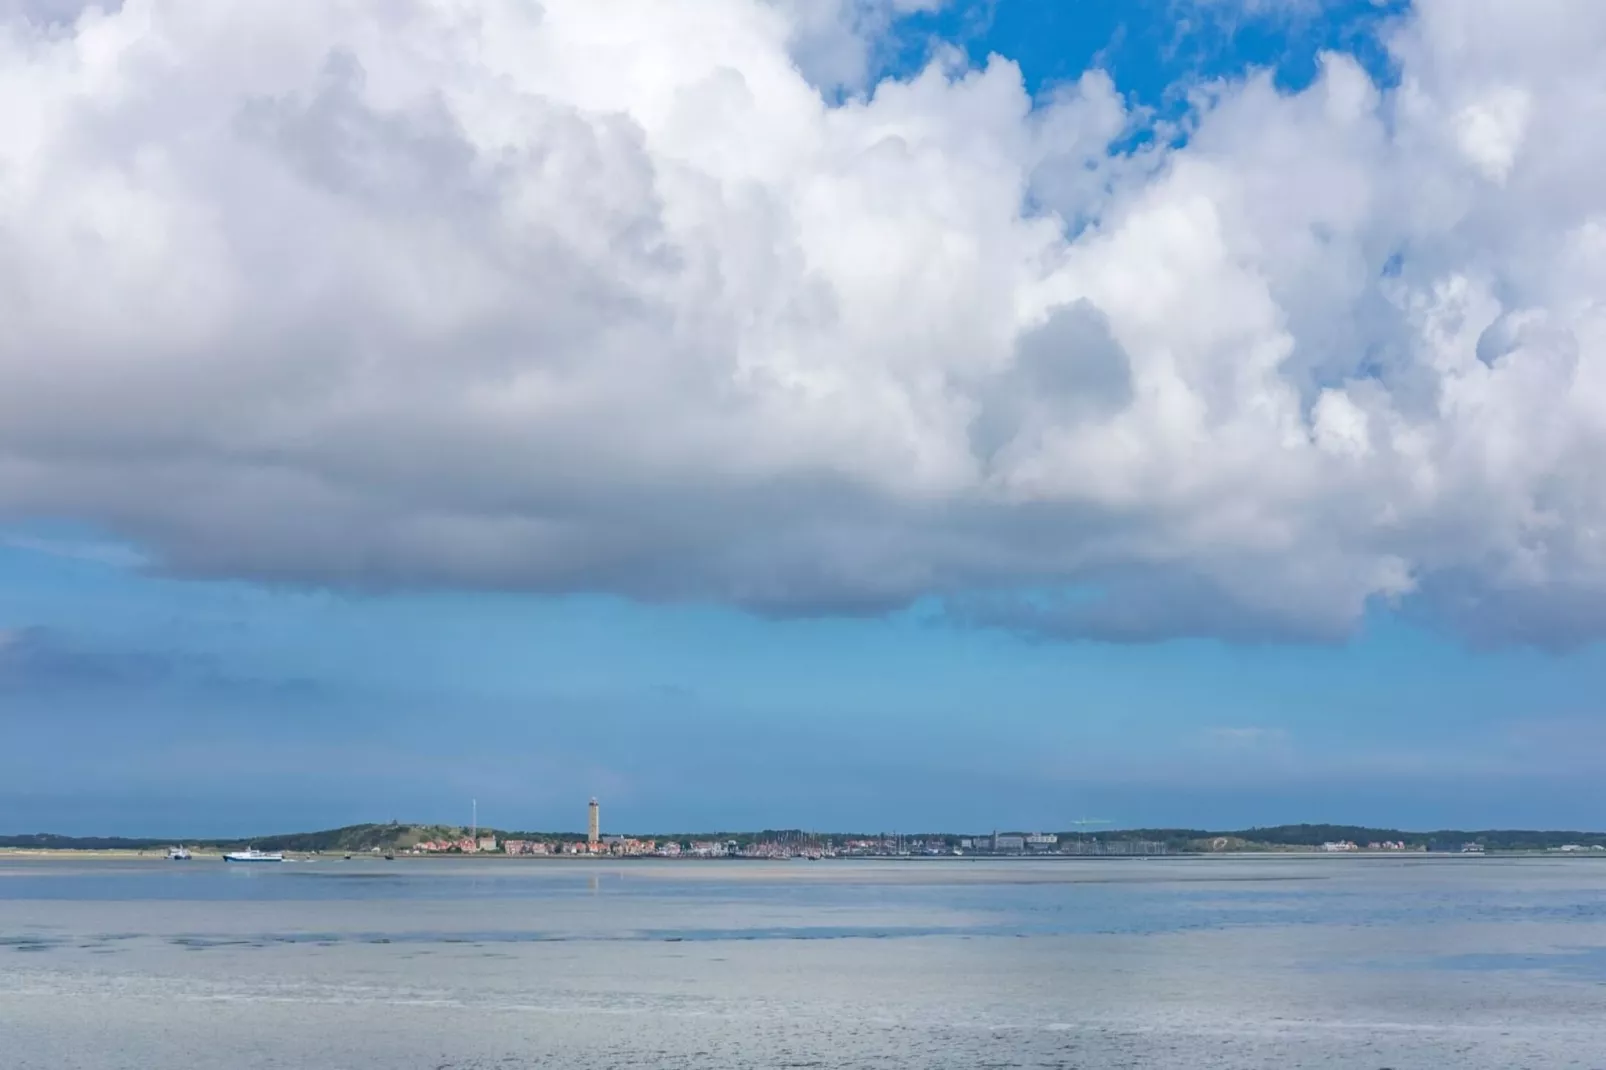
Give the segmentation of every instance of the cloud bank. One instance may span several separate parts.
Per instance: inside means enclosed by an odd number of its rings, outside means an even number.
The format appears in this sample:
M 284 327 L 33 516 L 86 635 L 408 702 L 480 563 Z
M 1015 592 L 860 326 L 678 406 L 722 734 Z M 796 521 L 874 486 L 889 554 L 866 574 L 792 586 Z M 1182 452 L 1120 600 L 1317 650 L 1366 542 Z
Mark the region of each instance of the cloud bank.
M 1098 70 L 1033 101 L 1007 57 L 973 70 L 942 54 L 912 78 L 864 84 L 879 37 L 898 15 L 928 2 L 401 0 L 395 3 L 126 0 L 110 9 L 14 0 L 1 8 L 0 228 L 0 515 L 81 520 L 129 539 L 174 573 L 381 589 L 438 585 L 717 601 L 771 614 L 877 613 L 934 597 L 966 619 L 1053 635 L 1143 640 L 1179 635 L 1326 639 L 1349 633 L 1371 605 L 1391 604 L 1481 641 L 1567 644 L 1606 631 L 1606 261 L 1605 6 L 1588 1 L 1424 0 L 1386 32 L 1399 83 L 1381 89 L 1351 57 L 1329 54 L 1308 89 L 1285 94 L 1266 75 L 1196 87 L 1183 137 L 1133 138 L 1146 120 Z

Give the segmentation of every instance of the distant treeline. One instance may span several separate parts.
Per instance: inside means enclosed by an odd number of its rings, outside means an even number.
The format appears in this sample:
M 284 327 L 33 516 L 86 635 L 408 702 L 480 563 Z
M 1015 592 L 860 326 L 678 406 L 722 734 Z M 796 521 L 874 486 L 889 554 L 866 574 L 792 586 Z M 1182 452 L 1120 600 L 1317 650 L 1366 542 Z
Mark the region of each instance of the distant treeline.
M 1569 845 L 1606 846 L 1606 833 L 1550 830 L 1439 830 L 1426 832 L 1344 825 L 1299 824 L 1226 831 L 1167 828 L 1059 832 L 1059 840 L 1110 843 L 1132 842 L 1159 843 L 1176 852 L 1209 851 L 1213 849 L 1267 849 L 1317 847 L 1325 843 L 1350 842 L 1364 847 L 1372 843 L 1401 843 L 1411 849 L 1472 843 L 1489 850 L 1547 850 Z M 250 845 L 266 850 L 330 853 L 405 850 L 422 842 L 459 839 L 471 831 L 461 826 L 390 824 L 363 824 L 328 830 L 230 839 L 173 839 L 110 837 L 73 837 L 50 834 L 0 836 L 0 848 L 106 850 L 149 850 L 180 842 L 193 847 L 229 848 Z M 704 840 L 797 843 L 892 838 L 893 833 L 854 833 L 767 829 L 758 831 L 655 834 L 651 838 L 684 842 Z M 505 832 L 487 828 L 478 830 L 483 835 L 551 841 L 571 841 L 585 838 L 574 832 Z M 983 834 L 905 833 L 899 839 L 957 846 L 962 839 Z
M 72 837 L 52 834 L 41 833 L 35 834 L 0 836 L 0 848 L 102 850 L 139 850 L 168 845 L 172 841 L 151 839 L 139 839 L 116 837 Z
M 1477 844 L 1487 850 L 1546 850 L 1574 844 L 1583 846 L 1606 845 L 1606 833 L 1557 830 L 1462 830 L 1406 831 L 1398 829 L 1326 824 L 1296 824 L 1228 831 L 1188 829 L 1138 829 L 1081 834 L 1083 839 L 1105 842 L 1144 840 L 1163 843 L 1177 850 L 1206 848 L 1216 840 L 1271 847 L 1314 847 L 1329 843 L 1351 842 L 1363 847 L 1373 843 L 1403 843 L 1407 848 L 1420 849 L 1432 845 Z M 1060 833 L 1062 839 L 1076 837 L 1078 833 Z

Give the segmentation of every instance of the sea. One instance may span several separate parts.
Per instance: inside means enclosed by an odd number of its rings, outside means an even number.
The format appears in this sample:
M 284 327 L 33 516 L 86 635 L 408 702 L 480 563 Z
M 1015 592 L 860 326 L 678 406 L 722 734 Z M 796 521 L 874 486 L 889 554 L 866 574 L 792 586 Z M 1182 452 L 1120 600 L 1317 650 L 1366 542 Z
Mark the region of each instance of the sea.
M 1019 860 L 617 861 L 332 858 L 237 867 L 213 860 L 0 859 L 0 1067 L 11 1070 L 516 1070 L 520 1068 L 1070 1068 L 1494 1070 L 1606 1067 L 1606 859 L 1587 857 L 1245 857 Z

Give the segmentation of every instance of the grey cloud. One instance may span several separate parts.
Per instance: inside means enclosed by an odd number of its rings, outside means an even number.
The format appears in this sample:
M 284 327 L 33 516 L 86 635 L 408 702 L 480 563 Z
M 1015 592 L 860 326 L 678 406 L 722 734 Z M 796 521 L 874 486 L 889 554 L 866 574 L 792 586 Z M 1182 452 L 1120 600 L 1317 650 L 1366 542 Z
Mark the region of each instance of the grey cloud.
M 1596 583 L 1555 583 L 1539 586 L 1513 584 L 1502 588 L 1474 574 L 1457 572 L 1437 575 L 1426 582 L 1421 598 L 1410 605 L 1412 615 L 1423 624 L 1453 630 L 1476 646 L 1490 648 L 1517 645 L 1537 647 L 1560 653 L 1575 649 L 1606 632 L 1606 588 Z
M 948 0 L 763 0 L 767 4 L 785 15 L 790 24 L 789 51 L 802 74 L 827 94 L 860 92 L 881 56 L 887 34 L 902 17 L 943 7 Z
M 323 681 L 308 678 L 241 675 L 224 667 L 214 658 L 187 651 L 171 651 L 97 642 L 54 628 L 27 626 L 0 630 L 0 693 L 27 699 L 70 696 L 91 697 L 113 694 L 129 702 L 143 697 L 184 695 L 194 699 L 254 703 L 278 710 L 283 703 L 304 703 L 335 698 L 339 689 Z
M 115 14 L 121 11 L 124 0 L 0 0 L 0 22 L 8 21 L 25 22 L 41 28 L 60 28 L 70 26 L 87 13 Z
M 1130 364 L 1125 352 L 1111 334 L 1107 317 L 1084 299 L 1052 311 L 1045 323 L 1019 336 L 1009 370 L 983 384 L 977 393 L 980 408 L 970 427 L 972 446 L 979 458 L 990 459 L 1018 436 L 1066 421 L 1078 421 L 1114 414 L 1130 404 L 1132 389 Z
M 1200 636 L 1212 636 L 1240 643 L 1284 642 L 1288 641 L 1325 643 L 1343 640 L 1353 627 L 1348 612 L 1318 619 L 1299 601 L 1260 597 L 1246 612 L 1244 588 L 1175 568 L 1157 567 L 1143 570 L 1100 570 L 1089 575 L 1084 585 L 1069 590 L 962 597 L 955 606 L 962 619 L 976 625 L 998 628 L 1024 635 L 1066 640 L 1089 640 L 1122 644 L 1158 642 Z
M 1596 400 L 1606 265 L 1599 183 L 1606 140 L 1593 134 L 1606 15 L 1590 4 L 1517 17 L 1499 3 L 1424 0 L 1389 32 L 1402 87 L 1384 90 L 1341 55 L 1298 95 L 1257 76 L 1199 98 L 1186 146 L 1109 151 L 1134 122 L 1110 79 L 1095 73 L 1034 103 L 1007 60 L 866 87 L 853 80 L 908 1 L 648 6 L 625 34 L 583 0 L 466 10 L 434 0 L 387 8 L 216 0 L 100 19 L 92 47 L 73 26 L 0 30 L 0 90 L 35 102 L 0 121 L 0 515 L 74 518 L 130 541 L 162 572 L 378 590 L 449 586 L 729 603 L 766 614 L 879 613 L 934 596 L 961 618 L 1051 636 L 1146 641 L 1190 634 L 1253 640 L 1342 638 L 1372 605 L 1395 605 L 1491 642 L 1581 642 L 1604 633 L 1606 486 L 1594 462 L 1606 433 Z
M 350 50 L 332 49 L 307 99 L 254 99 L 243 102 L 238 115 L 238 130 L 248 140 L 262 139 L 268 152 L 290 166 L 310 186 L 381 211 L 422 211 L 432 214 L 453 210 L 466 193 L 472 197 L 477 157 L 443 103 L 429 99 L 407 113 L 387 113 L 369 106 L 365 99 L 366 72 Z
M 179 666 L 172 659 L 144 652 L 98 650 L 73 643 L 60 633 L 39 627 L 26 627 L 0 632 L 0 690 L 31 691 L 122 689 L 164 683 L 174 678 Z

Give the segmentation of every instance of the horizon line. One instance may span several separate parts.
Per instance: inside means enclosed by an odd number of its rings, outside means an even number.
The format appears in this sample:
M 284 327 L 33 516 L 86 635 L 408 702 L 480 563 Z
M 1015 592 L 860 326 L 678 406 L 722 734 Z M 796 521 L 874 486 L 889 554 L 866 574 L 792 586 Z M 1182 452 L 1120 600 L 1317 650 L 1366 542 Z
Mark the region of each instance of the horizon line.
M 1529 833 L 1606 837 L 1606 830 L 1553 827 L 1467 827 L 1409 828 L 1397 826 L 1305 821 L 1216 829 L 1178 825 L 1149 825 L 1088 830 L 999 826 L 980 830 L 960 831 L 936 828 L 879 831 L 812 829 L 799 826 L 737 827 L 651 831 L 609 832 L 605 836 L 630 838 L 669 837 L 757 836 L 764 833 L 795 834 L 814 837 L 869 839 L 928 837 L 979 838 L 995 835 L 1025 835 L 1044 834 L 1088 839 L 1139 833 L 1193 833 L 1203 836 L 1242 838 L 1242 833 L 1318 828 L 1422 836 L 1451 833 L 1471 835 Z M 319 828 L 239 835 L 178 836 L 48 832 L 0 832 L 0 841 L 27 839 L 87 840 L 137 842 L 212 842 L 317 835 L 355 829 L 380 828 L 433 828 L 467 830 L 472 826 L 446 822 L 363 822 Z M 517 828 L 513 826 L 472 825 L 482 834 L 507 834 L 587 838 L 587 830 Z

